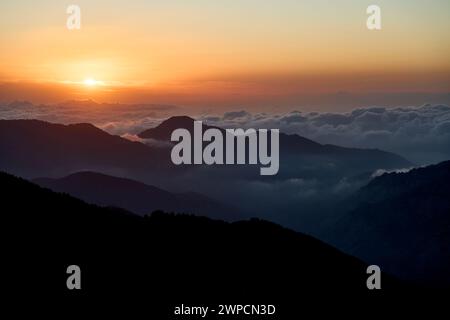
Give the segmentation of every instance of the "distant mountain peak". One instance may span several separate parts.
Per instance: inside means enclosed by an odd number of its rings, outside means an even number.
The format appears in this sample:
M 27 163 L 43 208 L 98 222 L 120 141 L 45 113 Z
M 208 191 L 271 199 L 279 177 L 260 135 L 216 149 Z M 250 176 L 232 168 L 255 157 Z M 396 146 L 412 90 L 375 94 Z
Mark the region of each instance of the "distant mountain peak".
M 172 132 L 177 129 L 182 128 L 186 129 L 192 132 L 193 131 L 194 123 L 195 119 L 191 117 L 182 115 L 184 116 L 173 116 L 163 121 L 156 127 L 148 129 L 137 135 L 141 138 L 147 139 L 149 138 L 158 140 L 169 141 L 171 136 Z M 210 128 L 218 128 L 203 124 L 204 131 Z M 217 129 L 224 130 L 219 128 Z
M 75 123 L 73 124 L 68 124 L 67 127 L 78 129 L 87 130 L 92 130 L 101 131 L 102 133 L 106 133 L 106 132 L 100 129 L 94 125 L 90 123 Z
M 167 120 L 163 121 L 164 124 L 164 122 L 181 121 L 195 121 L 195 119 L 189 116 L 183 115 L 179 116 L 173 116 L 168 118 Z

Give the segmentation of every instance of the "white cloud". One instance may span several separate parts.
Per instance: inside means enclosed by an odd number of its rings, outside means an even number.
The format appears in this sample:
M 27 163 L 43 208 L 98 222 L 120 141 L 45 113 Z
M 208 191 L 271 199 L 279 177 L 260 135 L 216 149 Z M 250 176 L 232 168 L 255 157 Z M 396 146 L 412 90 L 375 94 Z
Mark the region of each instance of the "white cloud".
M 305 112 L 295 111 L 283 114 L 258 114 L 248 115 L 244 118 L 231 119 L 225 116 L 219 120 L 207 122 L 214 125 L 230 127 L 277 128 L 286 133 L 295 133 L 324 144 L 333 144 L 350 147 L 375 148 L 400 153 L 418 164 L 422 164 L 450 159 L 450 107 L 446 105 L 426 105 L 419 107 L 399 107 L 395 108 L 375 107 L 359 108 L 347 113 L 331 113 Z
M 379 177 L 380 176 L 386 173 L 406 173 L 415 168 L 413 167 L 409 167 L 411 168 L 406 168 L 391 170 L 379 169 L 374 172 L 371 176 L 371 178 Z

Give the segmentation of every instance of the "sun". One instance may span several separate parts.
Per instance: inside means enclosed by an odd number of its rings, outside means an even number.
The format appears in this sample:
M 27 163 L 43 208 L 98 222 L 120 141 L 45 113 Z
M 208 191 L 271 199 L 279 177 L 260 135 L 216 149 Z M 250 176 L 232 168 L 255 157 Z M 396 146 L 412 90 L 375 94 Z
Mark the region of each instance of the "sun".
M 97 86 L 103 84 L 101 81 L 96 80 L 92 78 L 88 78 L 83 81 L 83 84 L 90 87 Z

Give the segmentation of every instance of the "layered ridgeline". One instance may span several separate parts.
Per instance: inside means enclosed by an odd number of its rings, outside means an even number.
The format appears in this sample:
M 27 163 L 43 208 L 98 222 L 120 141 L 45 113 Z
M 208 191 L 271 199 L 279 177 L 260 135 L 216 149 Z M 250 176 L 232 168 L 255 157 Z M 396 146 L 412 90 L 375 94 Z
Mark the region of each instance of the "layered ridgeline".
M 298 312 L 298 304 L 314 297 L 337 299 L 353 294 L 371 297 L 378 294 L 366 288 L 367 265 L 313 238 L 261 220 L 253 220 L 229 223 L 199 217 L 158 213 L 145 217 L 136 216 L 124 210 L 94 206 L 67 195 L 56 193 L 5 173 L 0 173 L 0 181 L 3 190 L 2 211 L 2 223 L 11 237 L 2 258 L 9 268 L 7 280 L 13 281 L 15 290 L 22 292 L 39 291 L 39 298 L 48 294 L 61 297 L 61 293 L 74 294 L 66 289 L 66 268 L 73 264 L 80 265 L 82 272 L 82 295 L 94 299 L 111 295 L 115 297 L 137 297 L 145 301 L 150 311 L 157 306 L 166 309 L 166 304 L 156 303 L 161 300 L 167 302 L 184 301 L 221 302 L 246 300 L 274 303 L 293 301 L 293 311 Z M 384 274 L 382 278 L 383 292 L 403 289 L 403 285 Z M 23 275 L 33 269 L 33 282 Z
M 343 203 L 331 201 L 323 194 L 332 183 L 354 177 L 364 183 L 376 169 L 406 168 L 410 163 L 396 155 L 376 150 L 351 149 L 319 144 L 298 136 L 280 134 L 280 174 L 260 182 L 261 176 L 246 168 L 231 166 L 220 170 L 207 166 L 173 166 L 170 161 L 170 148 L 159 148 L 113 136 L 89 124 L 62 125 L 30 120 L 0 121 L 0 164 L 2 169 L 28 177 L 58 177 L 58 179 L 41 179 L 36 182 L 58 191 L 70 193 L 92 203 L 126 208 L 131 211 L 142 214 L 161 207 L 167 210 L 193 213 L 232 220 L 239 211 L 221 203 L 229 203 L 236 207 L 246 206 L 251 216 L 265 217 L 273 221 L 280 221 L 299 230 L 308 230 L 342 249 L 401 277 L 430 285 L 448 285 L 449 211 L 448 162 L 436 166 L 413 170 L 408 173 L 383 175 L 377 178 Z M 176 117 L 164 122 L 158 127 L 150 131 L 159 130 L 158 135 L 144 137 L 165 142 L 173 128 L 180 126 L 188 129 L 193 119 L 183 118 L 184 124 L 175 123 Z M 127 178 L 116 178 L 94 173 L 71 173 L 86 170 L 104 172 Z M 207 195 L 219 195 L 220 202 L 198 194 L 185 193 L 200 190 Z M 17 206 L 25 206 L 19 190 L 12 199 Z M 309 180 L 314 181 L 315 193 L 308 193 L 303 188 Z M 331 205 L 332 215 L 323 215 Z M 130 181 L 129 177 L 146 183 Z M 60 207 L 58 213 L 68 211 Z
M 193 119 L 188 117 L 174 117 L 165 121 L 145 134 L 141 133 L 142 142 L 130 141 L 118 136 L 111 135 L 90 124 L 63 125 L 34 120 L 0 120 L 0 169 L 27 178 L 61 178 L 82 171 L 98 172 L 109 175 L 131 179 L 175 193 L 197 192 L 237 208 L 251 216 L 259 216 L 301 230 L 307 230 L 307 220 L 316 214 L 319 207 L 332 204 L 331 198 L 341 196 L 341 192 L 348 193 L 366 183 L 375 170 L 411 167 L 410 163 L 398 155 L 378 150 L 344 148 L 330 145 L 322 145 L 297 135 L 280 134 L 280 170 L 276 176 L 260 176 L 260 165 L 228 165 L 224 166 L 192 165 L 174 165 L 171 160 L 170 136 L 173 130 L 180 128 L 190 129 L 193 125 Z M 185 208 L 190 211 L 191 205 Z M 311 221 L 310 226 L 316 223 Z
M 361 258 L 370 263 L 377 263 L 385 270 L 405 279 L 437 287 L 450 287 L 450 160 L 436 165 L 414 169 L 406 173 L 390 173 L 384 174 L 374 179 L 366 186 L 362 188 L 343 203 L 333 213 L 335 218 L 330 220 L 321 237 L 345 251 Z
M 99 171 L 135 177 L 174 171 L 179 174 L 170 160 L 170 148 L 152 146 L 111 135 L 89 124 L 60 125 L 36 120 L 0 120 L 0 168 L 26 177 L 61 176 L 80 171 Z M 399 156 L 391 153 L 372 149 L 345 148 L 332 145 L 322 145 L 297 135 L 280 134 L 280 170 L 276 178 L 295 177 L 333 177 L 358 174 L 379 169 L 389 169 L 410 167 L 411 163 Z M 186 117 L 173 117 L 163 122 L 156 128 L 151 129 L 140 134 L 143 139 L 148 138 L 170 142 L 170 135 L 176 128 L 192 128 L 194 119 Z M 227 166 L 227 173 L 234 172 L 241 177 L 243 170 L 238 170 L 237 166 Z M 249 177 L 259 177 L 258 170 L 253 170 L 243 175 Z M 214 174 L 214 171 L 208 170 L 208 174 Z
M 386 170 L 410 168 L 414 165 L 396 154 L 374 149 L 366 149 L 348 148 L 332 145 L 324 145 L 298 135 L 289 135 L 281 132 L 279 136 L 279 170 L 276 175 L 261 177 L 259 173 L 259 166 L 242 165 L 238 166 L 221 166 L 209 170 L 203 166 L 196 166 L 195 171 L 197 181 L 196 186 L 201 186 L 206 179 L 219 179 L 220 185 L 208 190 L 202 189 L 205 193 L 217 191 L 211 195 L 224 201 L 232 199 L 238 203 L 245 211 L 302 231 L 311 232 L 316 232 L 323 219 L 322 214 L 329 208 L 334 206 L 336 202 L 369 182 L 373 173 L 381 168 Z M 191 136 L 195 136 L 194 127 L 194 119 L 184 116 L 170 118 L 154 128 L 146 130 L 138 135 L 143 139 L 157 140 L 166 143 L 170 143 L 172 132 L 180 127 L 189 131 Z M 204 131 L 214 127 L 203 124 Z M 223 132 L 224 128 L 218 128 Z
M 387 169 L 411 167 L 412 165 L 409 161 L 395 154 L 375 149 L 346 148 L 333 145 L 323 145 L 295 134 L 291 135 L 280 133 L 279 141 L 280 147 L 280 170 L 277 175 L 277 179 L 289 177 L 299 177 L 306 178 L 315 176 L 322 177 L 353 175 L 359 172 L 363 172 L 372 171 L 381 168 Z M 171 135 L 173 131 L 179 128 L 187 129 L 194 137 L 194 119 L 186 116 L 176 116 L 166 120 L 156 127 L 148 129 L 140 133 L 138 136 L 144 139 L 152 139 L 167 142 L 171 142 Z M 213 128 L 218 129 L 224 133 L 224 129 L 203 124 L 203 131 Z M 264 128 L 267 129 L 277 129 L 275 128 Z
M 177 193 L 173 193 L 160 188 L 129 179 L 111 176 L 93 172 L 80 172 L 59 179 L 45 178 L 41 178 L 33 179 L 33 182 L 39 185 L 50 189 L 54 191 L 67 193 L 83 200 L 89 203 L 105 206 L 111 206 L 123 208 L 137 214 L 142 215 L 149 214 L 157 210 L 162 210 L 168 212 L 176 212 L 196 214 L 227 220 L 235 220 L 239 218 L 239 213 L 238 209 L 230 207 L 204 195 L 193 192 Z

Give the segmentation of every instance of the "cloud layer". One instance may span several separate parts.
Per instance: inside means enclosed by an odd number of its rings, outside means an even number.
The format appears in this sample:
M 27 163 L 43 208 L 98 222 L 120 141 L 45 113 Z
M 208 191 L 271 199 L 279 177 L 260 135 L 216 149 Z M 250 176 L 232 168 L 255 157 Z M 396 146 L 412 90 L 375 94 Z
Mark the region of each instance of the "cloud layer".
M 195 116 L 198 120 L 203 120 L 209 124 L 227 128 L 277 128 L 286 133 L 298 134 L 324 144 L 334 144 L 347 147 L 376 148 L 397 153 L 420 165 L 450 159 L 450 107 L 446 105 L 434 105 L 428 104 L 420 107 L 400 107 L 394 108 L 376 107 L 358 108 L 345 113 L 291 111 L 287 113 L 251 113 L 245 110 L 228 111 L 221 115 L 209 113 Z M 0 105 L 0 119 L 33 118 L 52 122 L 65 123 L 90 122 L 110 133 L 119 135 L 133 139 L 137 133 L 149 128 L 157 126 L 160 122 L 170 116 L 186 114 L 184 109 L 175 106 L 142 104 L 102 104 L 89 101 L 72 101 L 51 105 L 37 105 L 24 101 L 17 101 L 13 103 Z
M 347 113 L 328 113 L 294 111 L 283 114 L 251 114 L 245 111 L 225 113 L 222 117 L 201 117 L 210 124 L 224 127 L 265 128 L 277 128 L 286 133 L 295 133 L 325 144 L 333 144 L 350 147 L 377 148 L 398 153 L 419 164 L 423 164 L 450 159 L 450 107 L 446 105 L 428 105 L 418 107 L 401 107 L 393 108 L 377 107 L 359 108 Z
M 72 100 L 56 104 L 43 104 L 35 105 L 27 101 L 15 101 L 8 104 L 0 104 L 0 119 L 36 119 L 45 121 L 65 124 L 86 122 L 91 123 L 104 130 L 112 134 L 119 135 L 134 135 L 144 130 L 157 125 L 164 119 L 180 111 L 178 107 L 169 105 L 139 104 L 122 104 L 100 103 L 91 100 L 73 101 Z

